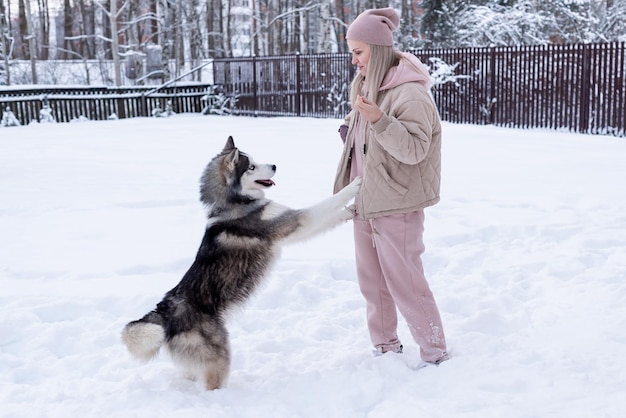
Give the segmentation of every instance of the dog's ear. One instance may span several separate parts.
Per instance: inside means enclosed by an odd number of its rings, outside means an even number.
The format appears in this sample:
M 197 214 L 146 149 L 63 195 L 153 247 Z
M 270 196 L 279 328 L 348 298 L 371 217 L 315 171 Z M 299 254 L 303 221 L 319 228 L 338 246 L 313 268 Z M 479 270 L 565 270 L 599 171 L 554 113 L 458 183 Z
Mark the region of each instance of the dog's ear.
M 229 136 L 224 147 L 223 152 L 225 152 L 230 151 L 236 148 L 234 142 L 234 141 L 232 136 Z
M 223 149 L 222 152 L 227 154 L 224 160 L 226 170 L 231 172 L 235 170 L 235 167 L 239 159 L 239 150 L 235 147 L 233 137 L 229 136 Z
M 224 162 L 228 171 L 233 172 L 235 169 L 240 157 L 239 150 L 236 148 L 234 148 L 230 150 L 229 154 L 225 157 Z

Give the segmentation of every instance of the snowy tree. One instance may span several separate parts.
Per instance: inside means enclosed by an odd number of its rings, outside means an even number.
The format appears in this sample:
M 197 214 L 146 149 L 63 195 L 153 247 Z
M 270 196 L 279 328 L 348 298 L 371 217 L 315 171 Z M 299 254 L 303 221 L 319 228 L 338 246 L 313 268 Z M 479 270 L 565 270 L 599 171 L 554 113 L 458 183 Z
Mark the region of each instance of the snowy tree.
M 112 81 L 109 68 L 105 63 L 105 60 L 107 56 L 107 44 L 109 41 L 105 36 L 106 31 L 105 26 L 106 9 L 103 7 L 96 7 L 94 10 L 94 15 L 95 57 L 99 64 L 101 79 L 108 82 Z
M 176 114 L 173 110 L 171 100 L 168 100 L 166 104 L 166 108 L 167 109 L 163 110 L 159 107 L 155 107 L 152 111 L 152 116 L 155 117 L 168 117 L 172 116 Z
M 59 47 L 59 54 L 55 58 L 73 59 L 77 56 L 88 57 L 93 57 L 95 52 L 94 23 L 94 17 L 97 12 L 93 2 L 95 1 L 97 6 L 97 0 L 74 0 L 73 5 L 70 0 L 63 0 L 63 25 L 57 29 L 61 35 L 63 42 Z M 57 46 L 53 46 L 50 50 L 56 50 Z
M 40 111 L 40 123 L 56 123 L 56 121 L 52 113 L 52 110 L 49 104 L 48 98 L 44 96 L 42 109 Z
M 626 0 L 582 0 L 578 1 L 564 0 L 552 1 L 541 5 L 543 10 L 554 15 L 555 19 L 555 24 L 550 34 L 554 40 L 564 42 L 581 42 L 585 43 L 594 42 L 626 41 Z
M 206 0 L 204 12 L 204 19 L 206 22 L 206 31 L 205 35 L 207 44 L 207 56 L 211 57 L 220 58 L 225 56 L 225 38 L 223 29 L 224 25 L 224 9 L 221 5 L 221 0 Z M 256 0 L 251 0 L 252 15 L 254 11 Z M 252 32 L 254 32 L 254 20 L 251 21 L 252 28 Z M 257 51 L 253 51 L 253 55 L 258 55 Z
M 622 0 L 618 0 L 616 1 L 607 1 L 607 7 L 603 9 L 604 13 L 601 13 L 601 17 L 599 20 L 599 33 L 606 35 L 606 40 L 626 42 L 626 1 Z
M 574 42 L 592 42 L 595 37 L 592 33 L 596 31 L 592 28 L 596 19 L 593 8 L 589 0 L 583 1 L 557 0 L 540 6 L 543 12 L 553 17 L 552 25 L 546 31 L 546 38 L 555 43 Z
M 396 46 L 405 50 L 419 48 L 422 42 L 419 31 L 421 22 L 421 17 L 411 0 L 400 0 L 398 9 L 400 20 L 400 26 L 397 31 L 396 40 L 397 41 Z
M 420 22 L 420 35 L 416 47 L 439 48 L 451 48 L 456 46 L 457 42 L 457 30 L 459 23 L 459 13 L 469 2 L 470 6 L 473 2 L 460 1 L 456 0 L 424 0 L 421 5 L 424 8 L 425 12 Z
M 492 0 L 484 1 L 425 0 L 422 4 L 426 12 L 421 20 L 420 35 L 421 39 L 415 41 L 415 46 L 437 47 L 442 48 L 526 45 L 556 43 L 582 43 L 626 40 L 626 1 L 602 0 L 558 0 L 541 2 L 536 0 Z
M 22 125 L 21 124 L 9 107 L 8 107 L 4 110 L 2 119 L 0 121 L 0 126 L 7 127 L 18 126 Z
M 230 96 L 225 95 L 221 88 L 218 86 L 213 85 L 208 88 L 206 94 L 201 99 L 204 103 L 201 113 L 204 115 L 216 114 L 214 115 L 227 115 L 232 114 L 237 104 L 239 97 L 240 96 L 236 93 Z
M 505 46 L 531 44 L 544 44 L 548 42 L 543 29 L 550 25 L 552 21 L 550 17 L 536 8 L 536 2 L 532 0 L 517 1 L 512 7 L 495 4 L 484 6 L 477 6 L 471 5 L 458 12 L 458 22 L 456 28 L 455 47 L 492 46 Z
M 31 63 L 31 81 L 33 84 L 37 84 L 38 80 L 36 68 L 37 52 L 36 42 L 37 38 L 34 29 L 34 24 L 31 9 L 30 1 L 19 2 L 20 10 L 20 26 L 23 30 L 23 40 L 29 47 L 24 48 Z
M 447 63 L 439 58 L 433 57 L 428 60 L 433 64 L 429 69 L 431 80 L 434 88 L 448 83 L 452 83 L 458 87 L 460 85 L 458 81 L 464 79 L 468 79 L 472 77 L 468 75 L 462 75 L 456 74 L 456 67 L 458 67 L 459 63 L 451 64 L 453 65 Z
M 343 81 L 339 87 L 337 83 L 333 84 L 330 91 L 327 96 L 327 100 L 332 107 L 334 117 L 338 118 L 342 117 L 348 113 L 350 109 L 350 104 L 348 99 L 349 95 L 349 83 Z
M 181 24 L 181 29 L 183 36 L 184 62 L 193 68 L 200 64 L 200 60 L 207 57 L 203 46 L 202 29 L 200 25 L 201 20 L 200 15 L 201 11 L 200 7 L 199 0 L 189 0 L 182 3 L 182 9 L 183 17 Z M 192 76 L 197 77 L 199 73 L 193 73 Z
M 200 60 L 238 56 L 260 56 L 302 53 L 347 52 L 345 33 L 351 22 L 366 8 L 393 7 L 399 15 L 401 24 L 396 34 L 396 46 L 401 49 L 445 48 L 563 43 L 626 41 L 626 0 L 423 0 L 418 2 L 407 0 L 323 0 L 107 0 L 0 0 L 0 52 L 0 84 L 11 84 L 8 60 L 31 60 L 31 74 L 12 68 L 14 82 L 37 82 L 38 61 L 53 58 L 83 61 L 83 69 L 92 58 L 98 60 L 101 75 L 96 77 L 87 73 L 85 79 L 98 79 L 107 84 L 127 84 L 129 79 L 138 85 L 150 78 L 159 78 L 164 83 L 200 66 Z M 62 7 L 57 16 L 52 15 L 48 3 Z M 48 21 L 57 23 L 51 29 Z
M 0 0 L 0 85 L 6 85 L 10 84 L 9 59 L 11 55 L 13 43 L 9 33 L 5 10 L 4 1 Z

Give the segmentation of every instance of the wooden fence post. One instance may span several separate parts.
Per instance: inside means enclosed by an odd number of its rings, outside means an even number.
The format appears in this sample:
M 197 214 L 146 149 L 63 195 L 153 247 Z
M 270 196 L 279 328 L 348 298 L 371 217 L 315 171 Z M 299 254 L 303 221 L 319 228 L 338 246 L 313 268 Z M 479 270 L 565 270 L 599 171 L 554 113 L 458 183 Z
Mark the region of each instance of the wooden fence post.
M 489 104 L 488 102 L 489 110 L 489 122 L 492 126 L 495 122 L 495 111 L 498 104 L 497 100 L 493 100 L 496 96 L 496 58 L 495 47 L 490 47 L 490 60 L 489 81 L 490 85 Z
M 258 100 L 257 90 L 258 91 L 257 73 L 256 56 L 252 56 L 252 62 L 253 84 L 253 113 L 255 117 L 257 116 Z
M 591 52 L 587 45 L 583 44 L 582 47 L 582 68 L 580 94 L 580 104 L 578 117 L 579 121 L 579 131 L 582 133 L 588 133 L 590 120 L 589 119 L 590 111 L 591 111 L 590 107 L 591 63 Z
M 152 116 L 148 113 L 147 98 L 144 92 L 142 92 L 140 97 L 139 100 L 139 107 L 138 112 L 140 116 L 143 116 L 145 117 Z
M 296 114 L 299 118 L 302 114 L 301 107 L 301 82 L 300 55 L 297 51 L 296 56 L 296 95 L 295 102 L 296 109 Z

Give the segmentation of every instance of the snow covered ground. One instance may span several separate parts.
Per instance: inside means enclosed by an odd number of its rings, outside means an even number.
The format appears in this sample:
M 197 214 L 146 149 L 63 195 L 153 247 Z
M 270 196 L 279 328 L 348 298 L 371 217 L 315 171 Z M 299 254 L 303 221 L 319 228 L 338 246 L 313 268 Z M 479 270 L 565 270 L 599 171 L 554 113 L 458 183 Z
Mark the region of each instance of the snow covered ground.
M 373 357 L 366 328 L 364 306 L 356 281 L 350 223 L 304 244 L 287 247 L 265 286 L 231 322 L 233 361 L 229 388 L 209 392 L 181 377 L 165 355 L 144 366 L 130 358 L 118 337 L 124 324 L 145 314 L 178 282 L 194 258 L 204 227 L 203 211 L 197 196 L 199 177 L 207 161 L 220 151 L 228 134 L 259 162 L 277 163 L 276 187 L 267 196 L 294 207 L 309 205 L 330 194 L 340 148 L 336 119 L 260 118 L 178 115 L 168 118 L 35 125 L 0 129 L 0 417 L 356 417 L 509 417 L 623 417 L 626 402 L 626 139 L 540 130 L 516 130 L 493 127 L 444 124 L 442 202 L 426 211 L 426 272 L 442 313 L 452 358 L 440 366 L 414 370 L 421 359 L 403 321 L 399 330 L 406 353 Z

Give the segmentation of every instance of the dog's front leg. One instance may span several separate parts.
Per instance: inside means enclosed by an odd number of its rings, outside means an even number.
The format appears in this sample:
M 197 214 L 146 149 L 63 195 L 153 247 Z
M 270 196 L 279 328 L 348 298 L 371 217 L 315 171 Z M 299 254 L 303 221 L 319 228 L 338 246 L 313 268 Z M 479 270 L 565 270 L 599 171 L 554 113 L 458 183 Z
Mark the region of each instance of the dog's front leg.
M 304 240 L 330 230 L 344 222 L 353 219 L 355 212 L 354 205 L 348 205 L 358 192 L 361 184 L 361 178 L 357 177 L 354 181 L 334 195 L 308 208 L 299 211 L 299 226 L 293 234 L 287 237 L 288 241 L 297 241 Z

